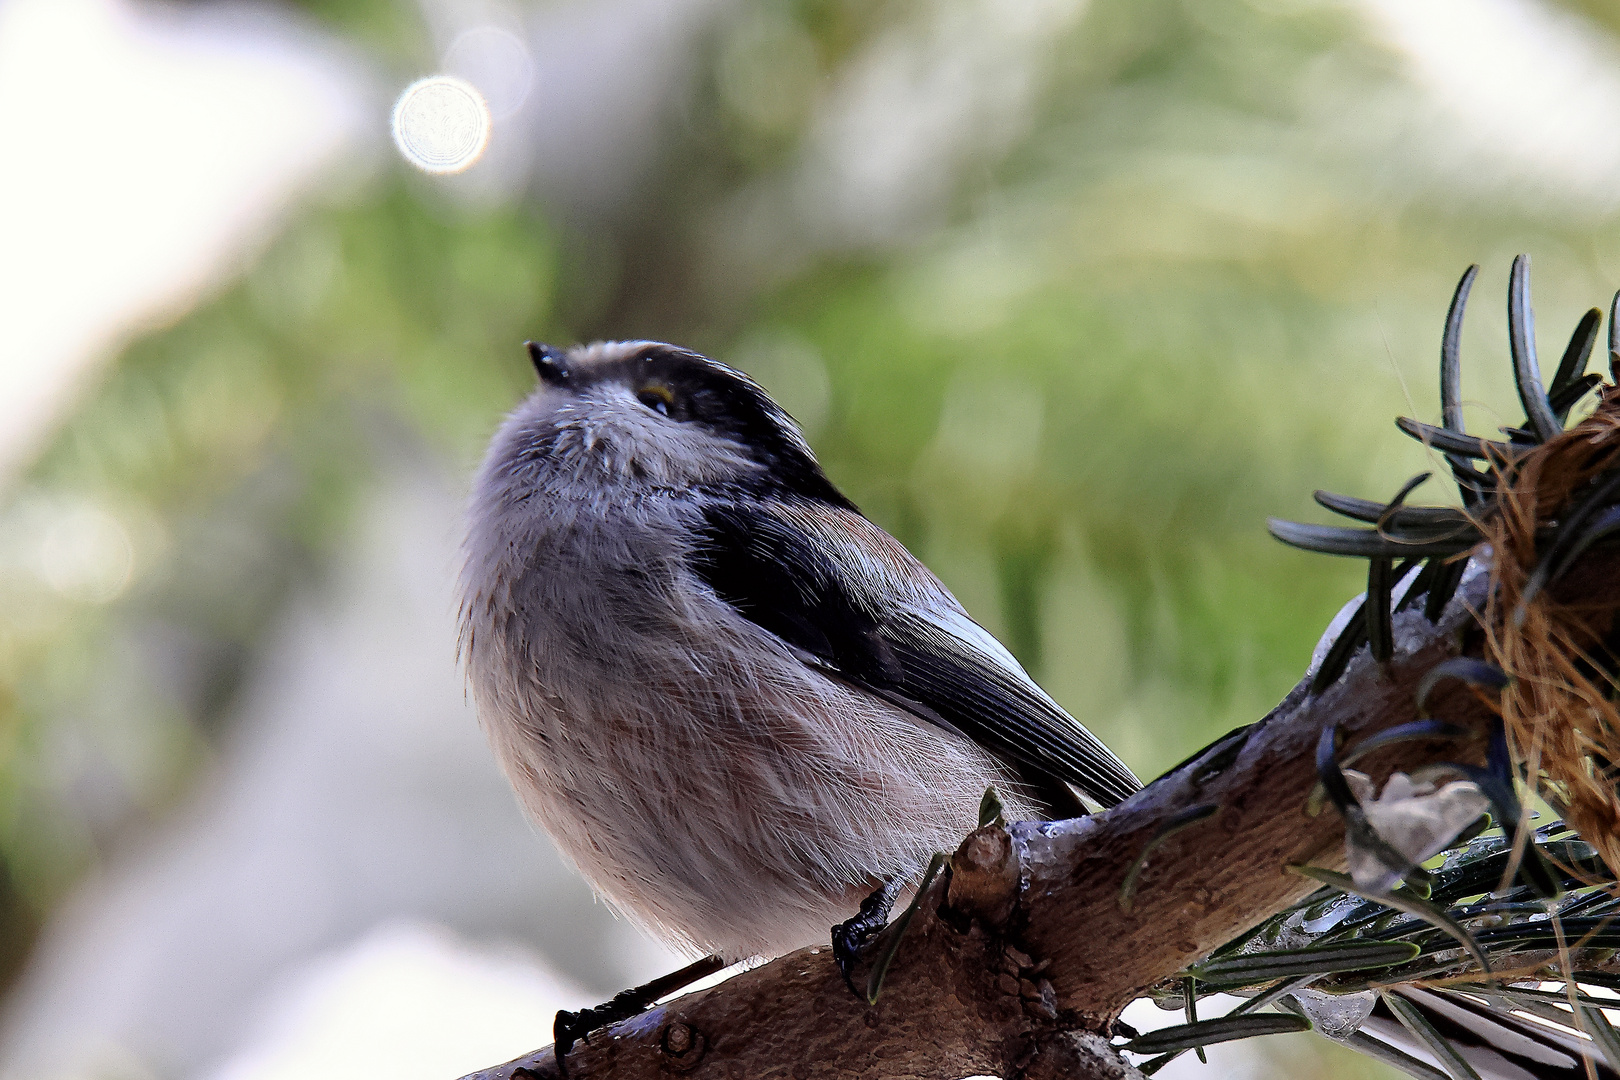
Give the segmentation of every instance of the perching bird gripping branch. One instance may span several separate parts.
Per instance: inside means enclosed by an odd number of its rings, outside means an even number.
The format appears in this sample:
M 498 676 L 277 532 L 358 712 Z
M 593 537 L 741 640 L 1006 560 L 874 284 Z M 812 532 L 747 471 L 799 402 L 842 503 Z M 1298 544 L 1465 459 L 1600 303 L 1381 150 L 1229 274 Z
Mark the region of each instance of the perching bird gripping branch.
M 1583 372 L 1600 324 L 1588 313 L 1545 389 L 1535 355 L 1526 259 L 1517 260 L 1510 288 L 1510 352 L 1526 419 L 1500 440 L 1478 440 L 1462 427 L 1458 333 L 1474 270 L 1464 276 L 1445 327 L 1441 368 L 1442 427 L 1401 426 L 1434 446 L 1459 486 L 1462 508 L 1407 506 L 1410 485 L 1386 503 L 1320 493 L 1321 505 L 1372 528 L 1272 525 L 1279 538 L 1300 547 L 1369 559 L 1369 595 L 1317 669 L 1265 718 L 1218 741 L 1106 813 L 1060 822 L 987 825 L 967 837 L 920 900 L 871 1006 L 850 995 L 827 947 L 801 950 L 592 1034 L 567 1056 L 570 1077 L 707 1076 L 879 1077 L 986 1073 L 1020 1078 L 1125 1076 L 1127 1052 L 1142 1066 L 1207 1042 L 1342 1020 L 1310 995 L 1327 991 L 1367 1003 L 1363 1020 L 1336 1034 L 1361 1049 L 1384 1054 L 1365 1033 L 1382 1023 L 1440 1062 L 1438 1069 L 1398 1050 L 1385 1059 L 1420 1076 L 1467 1075 L 1433 1016 L 1509 1018 L 1540 1039 L 1547 1019 L 1588 1036 L 1565 1035 L 1570 1074 L 1620 1074 L 1620 1042 L 1595 998 L 1573 989 L 1558 998 L 1507 984 L 1509 975 L 1617 986 L 1614 883 L 1620 719 L 1615 709 L 1620 552 L 1607 542 L 1620 524 L 1620 395 L 1607 386 L 1595 411 L 1564 432 L 1569 412 L 1600 380 Z M 1382 832 L 1397 772 L 1473 795 L 1490 816 L 1455 828 L 1448 854 L 1417 858 Z M 1239 1016 L 1136 1039 L 1114 1025 L 1123 1006 L 1145 994 L 1193 1013 L 1198 998 L 1217 989 L 1252 994 Z M 560 1075 L 549 1048 L 474 1076 L 487 1080 Z M 1565 822 L 1530 830 L 1523 808 L 1532 789 L 1564 816 Z M 1383 881 L 1374 889 L 1343 873 L 1359 867 Z M 1620 363 L 1611 308 L 1610 362 Z

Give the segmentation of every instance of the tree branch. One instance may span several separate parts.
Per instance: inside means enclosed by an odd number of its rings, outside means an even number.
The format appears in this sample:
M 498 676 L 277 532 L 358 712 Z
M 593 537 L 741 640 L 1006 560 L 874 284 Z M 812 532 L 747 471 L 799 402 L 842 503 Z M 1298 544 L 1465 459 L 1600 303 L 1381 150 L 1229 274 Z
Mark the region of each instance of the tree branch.
M 1344 823 L 1331 808 L 1311 817 L 1305 809 L 1317 777 L 1313 755 L 1322 728 L 1336 723 L 1350 746 L 1374 732 L 1418 718 L 1414 692 L 1426 673 L 1443 659 L 1484 648 L 1474 613 L 1485 608 L 1487 574 L 1466 584 L 1435 625 L 1414 610 L 1395 616 L 1395 656 L 1380 666 L 1363 650 L 1338 683 L 1311 699 L 1303 682 L 1261 722 L 1214 745 L 1109 812 L 1070 821 L 987 827 L 969 836 L 921 903 L 875 1006 L 867 1007 L 845 989 L 828 948 L 802 950 L 594 1034 L 568 1054 L 567 1075 L 623 1078 L 688 1073 L 694 1077 L 941 1077 L 987 1073 L 1004 1077 L 1114 1077 L 1132 1074 L 1103 1038 L 1123 1007 L 1160 981 L 1311 892 L 1316 885 L 1284 869 L 1297 863 L 1342 867 Z M 1620 599 L 1620 560 L 1608 552 L 1594 554 L 1564 577 L 1556 593 L 1578 598 L 1592 625 L 1606 627 Z M 1376 776 L 1459 756 L 1458 743 L 1410 742 L 1387 747 L 1357 765 Z M 1443 682 L 1430 696 L 1429 711 L 1449 721 L 1485 731 L 1492 709 L 1463 683 Z M 561 1076 L 550 1047 L 467 1080 L 517 1080 Z M 1460 758 L 1482 760 L 1482 742 Z M 1123 888 L 1136 867 L 1133 893 Z

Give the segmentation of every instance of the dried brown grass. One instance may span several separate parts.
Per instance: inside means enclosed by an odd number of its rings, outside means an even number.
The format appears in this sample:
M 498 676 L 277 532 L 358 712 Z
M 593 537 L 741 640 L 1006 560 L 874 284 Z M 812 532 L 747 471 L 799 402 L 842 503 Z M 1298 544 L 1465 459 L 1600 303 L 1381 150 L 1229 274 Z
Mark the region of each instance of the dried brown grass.
M 1536 530 L 1563 516 L 1597 475 L 1620 464 L 1620 388 L 1608 387 L 1597 409 L 1578 424 L 1499 471 L 1501 481 L 1497 504 L 1479 523 L 1492 552 L 1490 598 L 1480 620 L 1486 639 L 1486 655 L 1512 678 L 1499 701 L 1510 749 L 1548 802 L 1597 850 L 1613 872 L 1620 873 L 1620 796 L 1615 788 L 1620 766 L 1620 710 L 1611 698 L 1615 688 L 1594 655 L 1610 628 L 1612 607 L 1572 593 L 1567 585 L 1542 591 L 1520 609 L 1526 586 L 1537 563 Z

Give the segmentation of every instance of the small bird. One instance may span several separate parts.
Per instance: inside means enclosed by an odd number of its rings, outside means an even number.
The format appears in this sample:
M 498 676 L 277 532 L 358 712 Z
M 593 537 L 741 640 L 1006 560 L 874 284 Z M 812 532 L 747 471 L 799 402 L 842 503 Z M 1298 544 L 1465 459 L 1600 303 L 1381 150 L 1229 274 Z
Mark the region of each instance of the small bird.
M 540 385 L 500 426 L 477 477 L 469 513 L 461 586 L 461 650 L 480 718 L 523 805 L 604 899 L 618 911 L 676 946 L 717 955 L 583 1013 L 558 1014 L 556 1056 L 560 1071 L 573 1040 L 733 961 L 791 951 L 843 930 L 881 927 L 888 903 L 976 824 L 982 793 L 993 786 L 1011 819 L 1053 818 L 1117 804 L 1141 785 L 1111 751 L 1059 707 L 905 547 L 863 516 L 827 479 L 793 420 L 747 375 L 683 348 L 637 340 L 564 349 L 528 344 Z M 1451 994 L 1402 987 L 1400 991 L 1485 1078 L 1618 1076 L 1578 1038 Z M 1391 1046 L 1425 1052 L 1381 1005 L 1356 1048 L 1388 1060 Z M 1416 1075 L 1444 1075 L 1418 1061 Z
M 1016 661 L 899 542 L 865 517 L 826 477 L 795 422 L 747 375 L 684 348 L 643 340 L 557 349 L 528 344 L 540 383 L 498 429 L 477 478 L 468 519 L 460 608 L 461 651 L 479 716 L 523 805 L 610 906 L 676 946 L 737 960 L 778 954 L 822 940 L 873 891 L 915 881 L 935 851 L 950 851 L 975 824 L 982 795 L 993 786 L 1012 818 L 1070 817 L 1119 802 L 1141 786 L 1122 761 L 1043 692 Z

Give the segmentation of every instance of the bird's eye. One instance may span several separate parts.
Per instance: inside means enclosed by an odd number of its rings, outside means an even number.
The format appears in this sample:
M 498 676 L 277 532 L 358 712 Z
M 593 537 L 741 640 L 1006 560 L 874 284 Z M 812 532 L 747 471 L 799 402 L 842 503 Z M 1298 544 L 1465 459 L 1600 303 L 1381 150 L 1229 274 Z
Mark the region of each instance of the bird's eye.
M 640 403 L 663 416 L 669 416 L 674 397 L 672 391 L 667 387 L 660 385 L 650 385 L 641 389 L 637 394 L 637 399 Z

